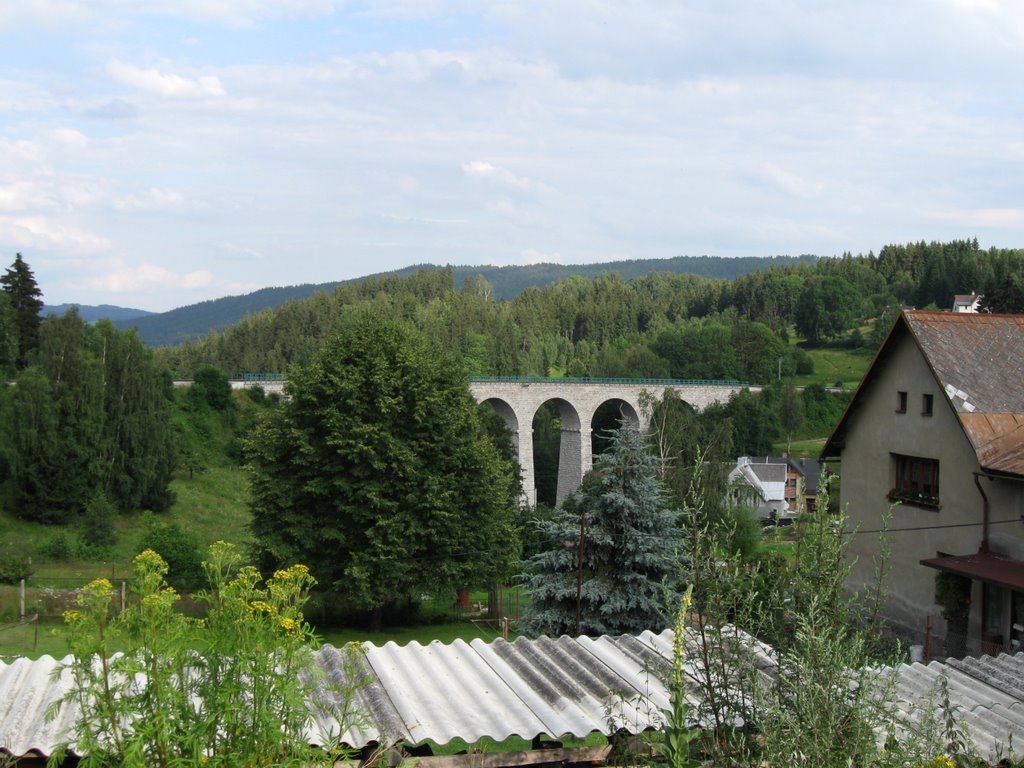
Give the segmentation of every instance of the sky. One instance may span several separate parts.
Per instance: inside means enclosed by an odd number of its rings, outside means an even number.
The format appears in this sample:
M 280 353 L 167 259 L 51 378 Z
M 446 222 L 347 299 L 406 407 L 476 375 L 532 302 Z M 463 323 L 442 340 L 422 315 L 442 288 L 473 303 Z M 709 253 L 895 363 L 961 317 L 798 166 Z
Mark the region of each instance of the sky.
M 977 237 L 982 247 L 1024 247 L 1024 3 L 1014 0 L 123 0 L 3 0 L 0 4 L 0 267 L 24 255 L 48 303 L 106 304 L 160 311 L 266 287 L 337 281 L 420 263 L 518 265 L 542 262 L 581 263 L 686 255 L 745 256 L 874 253 L 887 244 Z

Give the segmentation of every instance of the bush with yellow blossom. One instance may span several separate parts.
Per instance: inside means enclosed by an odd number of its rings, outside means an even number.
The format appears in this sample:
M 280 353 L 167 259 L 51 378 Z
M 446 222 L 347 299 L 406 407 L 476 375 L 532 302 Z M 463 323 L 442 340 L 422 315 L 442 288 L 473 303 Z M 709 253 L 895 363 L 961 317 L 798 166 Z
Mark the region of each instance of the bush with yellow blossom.
M 176 609 L 180 596 L 166 583 L 167 563 L 153 550 L 144 551 L 134 559 L 133 599 L 123 612 L 114 612 L 112 584 L 101 578 L 82 589 L 77 608 L 64 614 L 72 639 L 72 657 L 65 665 L 74 683 L 58 707 L 72 701 L 81 708 L 71 742 L 54 752 L 50 764 L 59 764 L 68 748 L 85 757 L 81 765 L 156 766 L 305 766 L 332 762 L 330 753 L 308 746 L 305 732 L 310 720 L 309 699 L 319 683 L 311 655 L 316 639 L 302 612 L 315 580 L 303 564 L 280 570 L 264 582 L 257 569 L 245 564 L 233 546 L 220 541 L 212 546 L 204 566 L 209 588 L 196 596 L 206 607 L 205 619 L 188 618 Z M 351 698 L 355 689 L 341 693 Z

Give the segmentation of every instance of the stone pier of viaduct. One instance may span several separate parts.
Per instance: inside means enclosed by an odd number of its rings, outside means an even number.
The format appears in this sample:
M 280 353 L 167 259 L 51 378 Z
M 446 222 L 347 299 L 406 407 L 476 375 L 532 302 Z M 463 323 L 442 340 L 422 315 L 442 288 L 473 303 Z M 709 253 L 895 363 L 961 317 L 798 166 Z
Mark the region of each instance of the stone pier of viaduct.
M 536 503 L 536 489 L 533 444 L 533 419 L 540 407 L 550 402 L 559 408 L 561 431 L 556 501 L 558 505 L 580 485 L 584 476 L 593 467 L 592 444 L 593 421 L 597 410 L 609 403 L 618 408 L 622 420 L 644 430 L 648 427 L 647 418 L 641 405 L 642 392 L 659 399 L 666 389 L 674 389 L 681 399 L 699 411 L 715 403 L 724 402 L 747 385 L 734 382 L 656 380 L 480 377 L 470 380 L 470 391 L 478 402 L 490 404 L 505 421 L 512 434 L 521 469 L 524 501 L 532 505 Z M 262 386 L 267 392 L 283 393 L 283 377 L 277 374 L 260 374 L 232 380 L 232 387 Z
M 533 419 L 539 408 L 550 401 L 557 407 L 561 418 L 561 431 L 556 503 L 560 504 L 570 493 L 579 487 L 585 474 L 592 468 L 592 427 L 595 413 L 608 402 L 618 407 L 621 419 L 643 430 L 648 428 L 647 418 L 641 405 L 642 392 L 659 399 L 666 388 L 674 389 L 684 401 L 697 410 L 702 410 L 713 403 L 724 402 L 746 385 L 733 382 L 614 379 L 476 378 L 470 382 L 470 391 L 478 402 L 490 404 L 505 421 L 512 433 L 521 468 L 524 500 L 531 505 L 536 502 L 536 490 L 533 448 Z

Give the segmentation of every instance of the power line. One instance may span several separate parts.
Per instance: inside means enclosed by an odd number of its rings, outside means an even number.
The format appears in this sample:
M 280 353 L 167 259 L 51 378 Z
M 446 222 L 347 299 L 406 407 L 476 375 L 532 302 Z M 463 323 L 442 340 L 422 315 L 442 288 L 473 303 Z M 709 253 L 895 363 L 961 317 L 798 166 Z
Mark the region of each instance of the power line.
M 878 533 L 888 533 L 921 531 L 960 528 L 985 526 L 984 522 L 967 523 L 896 528 L 860 529 L 843 531 L 843 535 L 852 535 Z M 994 525 L 1010 523 L 1019 523 L 1024 522 L 1024 518 L 1014 518 L 1006 520 L 990 521 L 987 525 Z

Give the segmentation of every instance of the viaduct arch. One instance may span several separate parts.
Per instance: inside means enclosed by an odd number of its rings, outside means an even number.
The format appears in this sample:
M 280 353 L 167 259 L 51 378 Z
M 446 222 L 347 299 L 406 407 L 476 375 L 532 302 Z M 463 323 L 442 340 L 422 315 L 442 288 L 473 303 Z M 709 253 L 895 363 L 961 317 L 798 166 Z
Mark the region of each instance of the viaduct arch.
M 584 476 L 593 466 L 592 443 L 592 422 L 599 408 L 610 402 L 617 402 L 624 420 L 644 431 L 650 426 L 641 404 L 642 393 L 659 398 L 666 388 L 674 389 L 682 399 L 699 411 L 715 403 L 726 401 L 746 386 L 738 382 L 615 379 L 596 379 L 479 377 L 471 380 L 470 390 L 477 402 L 490 404 L 505 421 L 512 434 L 521 469 L 524 501 L 532 505 L 536 503 L 536 485 L 533 446 L 533 420 L 539 408 L 550 401 L 558 408 L 561 418 L 561 431 L 556 500 L 559 504 L 580 485 Z
M 593 466 L 592 443 L 592 422 L 599 408 L 610 402 L 617 403 L 623 419 L 645 432 L 650 425 L 641 405 L 642 393 L 659 398 L 666 388 L 674 389 L 682 400 L 700 411 L 715 403 L 724 402 L 745 387 L 757 392 L 760 388 L 733 381 L 666 380 L 648 379 L 593 379 L 514 377 L 477 377 L 470 381 L 469 390 L 477 402 L 490 404 L 504 420 L 512 434 L 522 474 L 523 500 L 530 505 L 536 504 L 536 485 L 533 445 L 533 420 L 539 408 L 550 401 L 558 408 L 562 420 L 556 498 L 558 505 L 580 485 L 584 476 Z M 232 387 L 262 386 L 266 391 L 283 394 L 284 375 L 279 374 L 250 374 L 231 381 Z M 174 382 L 184 385 L 192 382 Z

